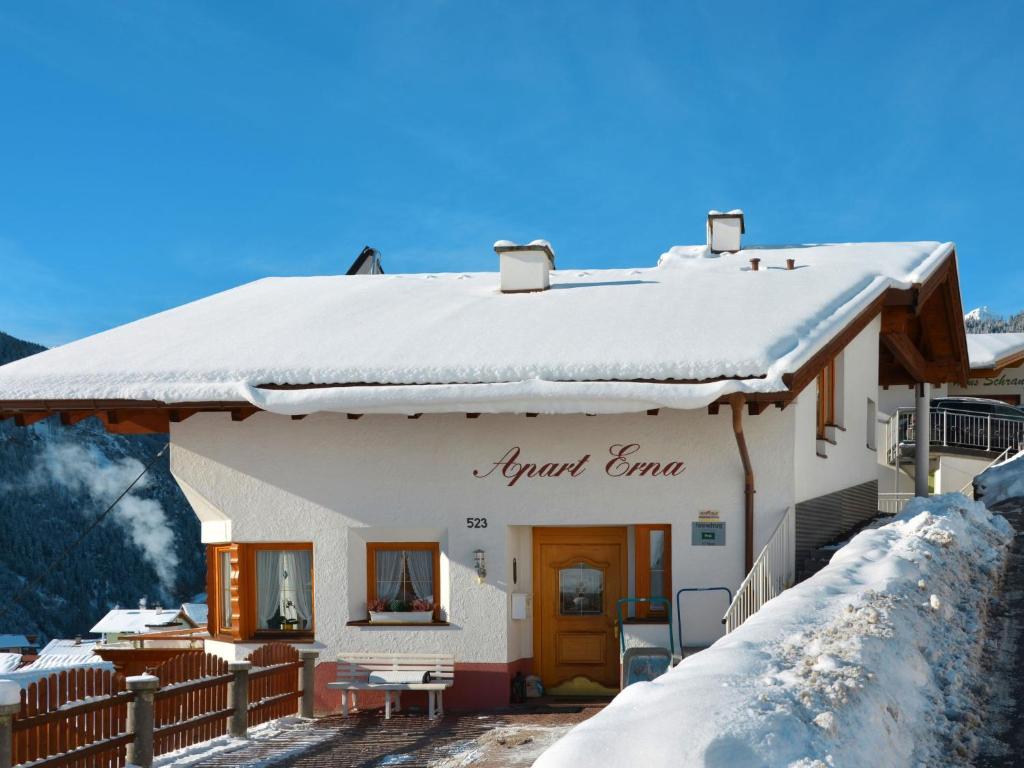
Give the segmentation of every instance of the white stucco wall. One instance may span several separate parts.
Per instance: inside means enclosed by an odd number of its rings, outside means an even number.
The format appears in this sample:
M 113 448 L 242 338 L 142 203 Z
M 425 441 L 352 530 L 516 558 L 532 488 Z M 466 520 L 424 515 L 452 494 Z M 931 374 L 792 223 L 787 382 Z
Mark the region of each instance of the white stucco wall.
M 233 423 L 227 414 L 200 414 L 172 427 L 172 471 L 188 495 L 216 525 L 204 526 L 204 538 L 229 530 L 233 541 L 312 541 L 314 545 L 317 639 L 327 645 L 326 658 L 341 650 L 445 650 L 464 662 L 506 662 L 532 655 L 532 622 L 509 619 L 510 592 L 533 592 L 530 526 L 672 523 L 673 587 L 726 585 L 735 588 L 743 577 L 743 476 L 727 407 L 720 413 L 664 411 L 658 416 L 498 416 L 426 415 L 414 421 L 400 416 L 367 416 L 355 421 L 336 414 L 317 414 L 300 421 L 264 413 Z M 365 618 L 365 540 L 439 540 L 442 553 L 442 605 L 452 626 L 420 629 L 346 626 L 347 621 Z M 793 409 L 773 409 L 743 419 L 757 479 L 756 547 L 760 546 L 785 508 L 793 503 Z M 588 470 L 577 478 L 525 478 L 513 487 L 495 473 L 483 479 L 472 476 L 473 469 L 485 471 L 513 445 L 521 447 L 521 461 L 570 461 L 591 453 Z M 604 470 L 610 444 L 640 443 L 639 460 L 684 460 L 688 468 L 678 477 L 609 477 Z M 720 635 L 724 598 L 711 595 L 686 600 L 687 645 L 704 645 Z M 727 547 L 691 547 L 691 524 L 704 509 L 718 510 L 727 527 Z M 487 551 L 488 580 L 478 585 L 473 568 L 473 549 Z M 487 529 L 467 529 L 465 517 L 488 517 Z M 519 583 L 511 585 L 511 558 L 517 558 Z
M 934 479 L 934 493 L 941 493 L 958 492 L 973 483 L 974 477 L 981 473 L 990 463 L 992 459 L 950 455 L 941 455 L 938 461 L 938 467 Z M 969 496 L 973 491 L 968 487 L 967 492 Z
M 795 412 L 794 453 L 797 503 L 876 479 L 878 475 L 878 452 L 868 448 L 868 429 L 874 429 L 874 424 L 868 425 L 868 399 L 878 402 L 878 346 L 880 319 L 876 318 L 845 348 L 837 360 L 836 417 L 841 430 L 834 430 L 835 445 L 825 445 L 826 459 L 817 455 L 816 425 L 817 407 L 817 383 L 813 382 L 801 392 L 792 408 Z

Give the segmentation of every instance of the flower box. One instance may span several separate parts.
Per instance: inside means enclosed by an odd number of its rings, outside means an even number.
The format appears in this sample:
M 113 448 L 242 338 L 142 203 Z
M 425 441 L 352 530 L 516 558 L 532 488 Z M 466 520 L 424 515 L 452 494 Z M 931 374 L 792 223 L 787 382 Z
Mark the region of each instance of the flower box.
M 433 622 L 433 611 L 369 611 L 370 619 L 370 623 L 393 623 L 416 624 L 427 624 Z

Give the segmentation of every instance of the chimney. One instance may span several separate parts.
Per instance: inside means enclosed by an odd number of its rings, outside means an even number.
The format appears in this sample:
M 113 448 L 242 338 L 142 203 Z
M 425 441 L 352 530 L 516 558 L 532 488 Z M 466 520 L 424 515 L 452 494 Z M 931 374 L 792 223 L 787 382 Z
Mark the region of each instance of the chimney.
M 743 210 L 735 209 L 724 213 L 712 209 L 707 216 L 707 241 L 711 253 L 735 252 L 741 250 L 741 235 L 745 233 L 744 217 Z
M 500 269 L 500 290 L 504 293 L 535 292 L 547 290 L 550 286 L 549 273 L 554 268 L 555 258 L 553 250 L 546 240 L 535 240 L 527 245 L 518 245 L 508 240 L 499 240 L 494 245 L 495 252 L 499 255 Z

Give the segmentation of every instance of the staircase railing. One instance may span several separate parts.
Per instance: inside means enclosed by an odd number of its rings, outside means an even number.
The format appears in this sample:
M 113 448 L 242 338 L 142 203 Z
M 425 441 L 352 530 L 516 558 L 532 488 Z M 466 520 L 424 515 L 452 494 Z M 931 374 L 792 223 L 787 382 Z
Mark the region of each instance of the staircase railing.
M 785 512 L 738 589 L 723 619 L 727 633 L 732 632 L 766 603 L 794 584 L 795 578 L 795 511 L 791 506 Z
M 1007 447 L 1002 453 L 993 460 L 980 472 L 975 477 L 970 480 L 958 491 L 969 498 L 973 498 L 973 483 L 977 476 L 990 468 L 1007 460 L 1012 456 L 1017 456 L 1012 447 Z M 972 493 L 967 493 L 969 489 Z

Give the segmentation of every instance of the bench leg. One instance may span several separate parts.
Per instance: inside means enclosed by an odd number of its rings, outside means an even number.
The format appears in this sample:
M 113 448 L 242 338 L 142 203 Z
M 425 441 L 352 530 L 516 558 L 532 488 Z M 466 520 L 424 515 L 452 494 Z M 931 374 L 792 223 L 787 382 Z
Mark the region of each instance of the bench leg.
M 436 714 L 435 703 L 435 692 L 427 690 L 428 698 L 428 719 L 431 720 L 435 719 Z
M 391 715 L 391 692 L 386 690 L 385 693 L 385 720 L 390 719 Z
M 437 691 L 435 695 L 436 695 L 437 710 L 439 716 L 442 717 L 444 716 L 443 700 L 443 691 Z
M 341 699 L 342 711 L 343 717 L 349 717 L 349 691 L 343 689 L 342 694 L 342 701 Z
M 401 712 L 402 707 L 401 698 L 402 692 L 398 691 L 395 695 L 395 705 L 394 712 Z

